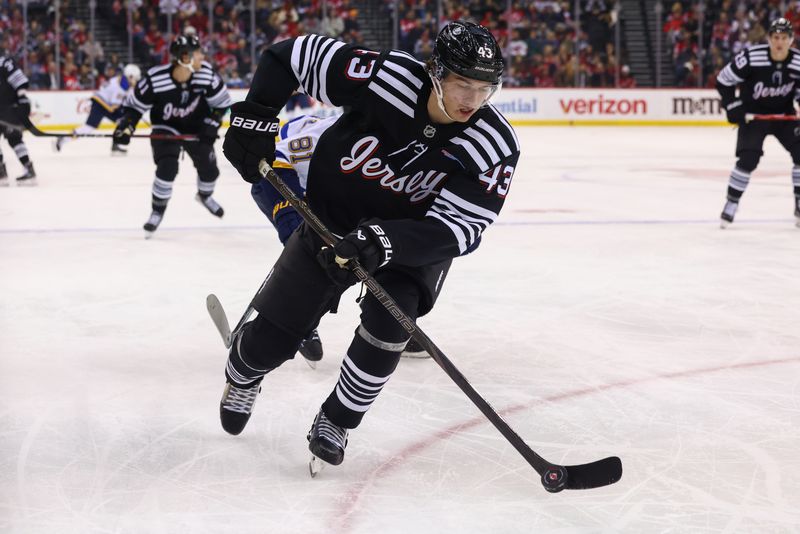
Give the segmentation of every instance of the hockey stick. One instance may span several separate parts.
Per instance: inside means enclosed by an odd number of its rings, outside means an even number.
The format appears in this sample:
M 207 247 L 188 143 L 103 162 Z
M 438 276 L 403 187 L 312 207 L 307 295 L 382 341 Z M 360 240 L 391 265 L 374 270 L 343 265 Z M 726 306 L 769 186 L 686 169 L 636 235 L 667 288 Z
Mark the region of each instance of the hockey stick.
M 255 310 L 254 303 L 256 298 L 271 276 L 272 272 L 271 270 L 261 285 L 234 329 L 231 331 L 228 320 L 220 301 L 216 295 L 212 294 L 208 295 L 206 301 L 207 310 L 210 316 L 222 338 L 226 348 L 230 348 L 234 339 Z
M 586 464 L 570 466 L 557 465 L 547 461 L 529 447 L 522 439 L 472 386 L 458 369 L 416 324 L 411 318 L 402 311 L 394 300 L 366 270 L 356 261 L 351 261 L 353 272 L 375 297 L 412 337 L 427 350 L 435 361 L 497 429 L 536 471 L 541 477 L 542 484 L 547 491 L 553 493 L 566 489 L 587 489 L 605 486 L 617 482 L 622 476 L 622 461 L 616 456 L 606 458 Z M 305 202 L 301 201 L 265 161 L 261 160 L 259 166 L 260 174 L 272 184 L 315 232 L 330 246 L 336 245 L 337 239 L 325 226 L 309 208 Z
M 78 134 L 74 133 L 51 133 L 45 132 L 39 129 L 32 123 L 28 117 L 22 117 L 22 124 L 15 124 L 0 120 L 1 125 L 22 131 L 26 130 L 36 137 L 67 138 L 114 138 L 113 134 L 91 133 Z M 177 135 L 165 134 L 133 134 L 131 138 L 141 138 L 163 140 L 199 141 L 196 135 L 181 134 Z
M 755 120 L 764 121 L 800 121 L 800 116 L 795 115 L 773 114 L 745 114 L 745 121 L 750 122 Z

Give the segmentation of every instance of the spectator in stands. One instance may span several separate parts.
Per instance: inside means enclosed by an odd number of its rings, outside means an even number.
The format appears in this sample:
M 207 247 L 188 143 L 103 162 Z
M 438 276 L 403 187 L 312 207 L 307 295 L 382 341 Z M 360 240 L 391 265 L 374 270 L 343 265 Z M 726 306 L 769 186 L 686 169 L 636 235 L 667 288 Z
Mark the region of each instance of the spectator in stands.
M 682 4 L 679 2 L 675 2 L 672 6 L 670 15 L 667 18 L 663 26 L 663 31 L 667 36 L 671 42 L 675 42 L 678 38 L 681 31 L 688 22 L 688 16 L 684 13 Z
M 421 61 L 427 60 L 433 52 L 434 41 L 431 37 L 430 31 L 426 28 L 421 35 L 415 44 L 413 53 L 415 57 Z
M 636 88 L 636 82 L 630 72 L 630 67 L 627 65 L 622 65 L 620 69 L 619 84 L 619 88 Z

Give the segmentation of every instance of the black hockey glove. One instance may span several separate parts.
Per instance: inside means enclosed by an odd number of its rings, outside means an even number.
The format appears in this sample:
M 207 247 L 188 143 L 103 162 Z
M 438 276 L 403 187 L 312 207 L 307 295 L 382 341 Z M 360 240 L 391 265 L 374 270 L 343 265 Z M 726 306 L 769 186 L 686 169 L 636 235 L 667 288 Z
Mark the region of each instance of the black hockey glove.
M 272 164 L 275 158 L 275 137 L 279 130 L 278 110 L 248 101 L 236 102 L 231 108 L 230 126 L 226 134 L 223 146 L 223 152 L 225 156 L 237 170 L 244 180 L 250 183 L 257 183 L 261 178 L 257 164 L 264 158 L 268 164 Z
M 136 125 L 138 122 L 138 118 L 126 113 L 119 121 L 113 134 L 114 144 L 123 145 L 129 145 L 131 137 L 134 134 Z
M 202 126 L 198 134 L 198 141 L 202 144 L 209 145 L 213 145 L 215 141 L 218 137 L 217 133 L 221 123 L 222 111 L 216 110 L 208 117 L 204 118 Z
M 727 121 L 732 124 L 743 124 L 745 121 L 745 110 L 743 104 L 741 100 L 735 100 L 726 106 L 726 111 Z
M 373 219 L 362 224 L 355 230 L 344 236 L 333 248 L 323 247 L 317 256 L 318 261 L 323 267 L 330 278 L 337 284 L 343 286 L 351 286 L 359 281 L 349 265 L 350 260 L 357 259 L 360 264 L 368 273 L 372 274 L 380 267 L 388 263 L 392 257 L 392 245 L 377 219 Z
M 29 117 L 31 110 L 31 103 L 28 97 L 25 93 L 19 93 L 17 101 L 17 108 L 19 113 L 21 117 Z

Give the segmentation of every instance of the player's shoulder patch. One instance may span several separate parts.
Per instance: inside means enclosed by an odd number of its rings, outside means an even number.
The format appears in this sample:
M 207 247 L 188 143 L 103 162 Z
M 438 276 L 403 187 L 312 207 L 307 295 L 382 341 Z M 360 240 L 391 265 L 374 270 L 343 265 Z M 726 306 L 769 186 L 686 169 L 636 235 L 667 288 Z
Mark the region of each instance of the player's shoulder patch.
M 384 102 L 410 118 L 415 118 L 415 111 L 426 76 L 423 63 L 419 62 L 409 54 L 395 50 L 382 54 L 381 60 L 368 85 L 368 89 Z
M 457 156 L 458 160 L 466 167 L 482 173 L 494 167 L 502 161 L 519 154 L 520 148 L 517 136 L 513 128 L 504 116 L 493 105 L 489 104 L 476 113 L 476 119 L 457 135 L 450 139 L 453 146 L 449 152 Z

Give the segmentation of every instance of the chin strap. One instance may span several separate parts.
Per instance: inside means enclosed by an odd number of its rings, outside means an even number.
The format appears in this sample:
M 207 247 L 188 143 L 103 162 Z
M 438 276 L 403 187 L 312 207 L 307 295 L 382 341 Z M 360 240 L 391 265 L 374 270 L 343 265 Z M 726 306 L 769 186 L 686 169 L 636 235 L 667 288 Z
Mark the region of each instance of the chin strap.
M 440 79 L 428 69 L 428 73 L 432 83 L 437 99 L 438 106 L 447 118 L 454 122 L 458 122 L 448 114 L 445 108 L 443 100 L 443 91 Z M 498 92 L 502 86 L 502 84 L 498 84 L 496 89 L 492 94 L 492 96 Z M 481 104 L 481 108 L 487 105 L 491 98 L 491 96 Z
M 177 65 L 189 69 L 192 74 L 196 72 L 192 65 L 191 61 L 187 63 L 182 62 L 179 58 L 176 61 Z
M 443 98 L 443 90 L 441 86 L 441 82 L 439 80 L 434 74 L 429 71 L 428 73 L 431 79 L 434 91 L 436 95 L 438 106 L 440 109 L 449 120 L 456 122 L 456 119 L 452 118 L 447 112 L 444 105 Z

